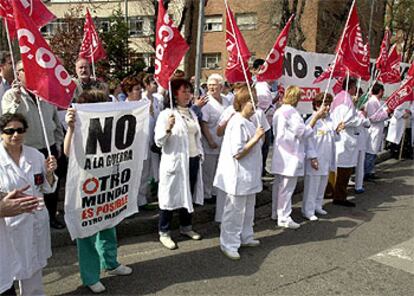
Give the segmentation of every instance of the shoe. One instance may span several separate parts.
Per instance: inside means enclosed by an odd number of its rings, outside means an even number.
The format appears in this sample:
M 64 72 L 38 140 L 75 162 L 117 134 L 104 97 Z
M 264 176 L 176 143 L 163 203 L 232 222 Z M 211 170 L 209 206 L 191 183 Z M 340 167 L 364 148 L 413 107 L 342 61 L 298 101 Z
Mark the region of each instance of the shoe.
M 287 222 L 282 222 L 278 221 L 277 225 L 280 227 L 285 228 L 294 229 L 298 229 L 300 226 L 301 225 L 297 223 L 290 219 L 291 220 L 285 221 Z
M 105 286 L 99 281 L 98 282 L 92 285 L 89 285 L 88 288 L 95 294 L 97 294 L 105 292 L 106 290 Z
M 366 191 L 362 188 L 360 189 L 355 189 L 355 194 L 361 194 L 365 192 Z
M 333 204 L 347 207 L 355 207 L 356 205 L 355 203 L 345 200 L 333 200 Z
M 238 252 L 236 251 L 229 251 L 224 248 L 225 247 L 220 246 L 220 248 L 223 254 L 228 258 L 232 260 L 240 260 L 240 256 Z
M 317 209 L 316 208 L 315 213 L 321 215 L 325 215 L 329 213 L 323 209 Z
M 260 245 L 260 241 L 258 240 L 252 239 L 254 240 L 249 241 L 251 242 L 246 243 L 242 243 L 241 246 L 244 247 L 256 247 Z
M 310 221 L 317 221 L 318 219 L 318 217 L 314 215 L 313 215 L 309 217 L 308 217 L 304 215 L 303 216 L 304 218 Z
M 159 239 L 159 240 L 163 246 L 170 250 L 173 250 L 177 248 L 177 247 L 176 243 L 172 240 L 170 236 L 166 235 L 168 236 L 161 235 Z
M 108 274 L 118 276 L 124 276 L 132 274 L 133 269 L 129 267 L 121 264 L 116 268 L 112 270 L 108 270 Z
M 192 230 L 188 231 L 180 231 L 180 234 L 187 237 L 192 239 L 193 240 L 201 240 L 202 238 L 202 236 L 194 231 Z
M 65 227 L 65 225 L 57 220 L 53 219 L 55 220 L 50 220 L 50 227 L 56 229 L 64 229 Z

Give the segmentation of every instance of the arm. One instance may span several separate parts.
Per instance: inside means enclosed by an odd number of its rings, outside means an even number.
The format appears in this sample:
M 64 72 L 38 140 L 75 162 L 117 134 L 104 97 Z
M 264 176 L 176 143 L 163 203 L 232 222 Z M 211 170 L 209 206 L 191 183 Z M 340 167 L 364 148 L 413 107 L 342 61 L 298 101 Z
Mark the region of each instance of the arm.
M 29 184 L 27 187 L 13 190 L 13 191 L 6 194 L 0 193 L 0 218 L 7 217 L 11 217 L 16 216 L 23 213 L 29 213 L 36 209 L 39 202 L 37 197 L 33 196 L 26 196 L 22 193 L 29 188 Z
M 165 145 L 166 142 L 171 135 L 172 134 L 172 130 L 175 124 L 175 117 L 172 111 L 167 109 L 161 112 L 157 120 L 155 128 L 154 141 L 157 146 L 161 148 L 161 147 Z
M 20 89 L 17 89 L 14 87 L 6 91 L 1 101 L 2 112 L 3 114 L 8 113 L 13 113 L 11 114 L 17 113 L 21 113 L 24 115 L 28 112 L 24 110 L 23 110 L 21 102 L 21 94 Z
M 256 129 L 256 132 L 254 136 L 248 141 L 240 152 L 233 156 L 237 160 L 239 160 L 246 156 L 254 146 L 255 145 L 258 143 L 265 133 L 263 128 L 261 127 L 260 127 Z
M 64 135 L 64 133 L 62 124 L 59 119 L 58 112 L 56 107 L 54 107 L 53 114 L 53 120 L 56 126 L 56 128 L 54 132 L 56 147 L 60 153 L 59 152 L 59 156 L 61 152 L 61 147 L 64 140 L 65 133 Z
M 64 138 L 64 154 L 68 157 L 70 153 L 70 149 L 73 136 L 75 127 L 76 114 L 76 110 L 73 108 L 69 108 L 67 111 L 65 118 L 66 123 L 68 124 L 68 128 L 66 134 Z
M 200 125 L 202 133 L 206 139 L 210 148 L 214 149 L 218 148 L 218 147 L 217 143 L 215 143 L 208 127 L 208 126 L 207 122 L 203 121 L 201 121 Z
M 375 101 L 369 100 L 366 106 L 366 110 L 368 118 L 371 121 L 369 122 L 375 123 L 385 121 L 387 118 L 388 120 L 388 114 L 384 109 L 380 109 L 381 107 L 379 103 Z

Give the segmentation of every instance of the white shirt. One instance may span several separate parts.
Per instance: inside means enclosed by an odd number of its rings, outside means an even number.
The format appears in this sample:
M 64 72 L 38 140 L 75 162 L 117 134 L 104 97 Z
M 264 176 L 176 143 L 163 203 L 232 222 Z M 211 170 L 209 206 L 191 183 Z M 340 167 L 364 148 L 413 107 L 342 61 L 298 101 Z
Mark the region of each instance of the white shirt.
M 271 128 L 268 122 L 264 113 L 261 109 L 257 108 L 255 113 L 250 119 L 250 121 L 254 124 L 256 128 L 258 127 L 258 123 L 263 128 L 265 132 L 269 130 Z M 221 116 L 219 120 L 218 127 L 226 123 L 236 112 L 234 109 L 233 105 L 230 105 L 229 107 L 225 109 Z
M 368 140 L 367 153 L 373 154 L 377 154 L 380 150 L 383 137 L 384 123 L 388 118 L 388 113 L 383 109 L 380 110 L 381 104 L 378 98 L 373 94 L 369 99 L 366 105 L 365 109 L 367 113 L 367 116 L 371 124 L 368 130 Z
M 256 82 L 255 85 L 256 92 L 258 100 L 258 107 L 260 108 L 264 111 L 271 105 L 273 97 L 272 96 L 271 87 L 268 82 L 264 81 L 262 82 Z
M 249 120 L 244 118 L 238 111 L 230 120 L 226 128 L 215 177 L 213 185 L 230 195 L 243 195 L 254 194 L 262 191 L 261 172 L 262 158 L 260 142 L 254 145 L 247 155 L 237 161 L 234 157 L 242 151 L 247 143 L 254 135 L 256 131 L 255 125 Z

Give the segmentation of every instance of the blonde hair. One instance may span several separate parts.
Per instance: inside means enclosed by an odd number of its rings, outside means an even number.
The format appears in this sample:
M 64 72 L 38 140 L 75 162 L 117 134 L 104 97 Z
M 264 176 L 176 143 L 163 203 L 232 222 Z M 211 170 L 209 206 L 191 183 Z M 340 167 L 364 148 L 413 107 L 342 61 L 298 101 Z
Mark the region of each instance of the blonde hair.
M 283 102 L 284 104 L 295 105 L 299 102 L 300 99 L 302 94 L 302 90 L 297 86 L 289 86 L 286 90 L 283 98 Z
M 246 103 L 251 101 L 250 94 L 247 85 L 243 85 L 238 88 L 236 94 L 235 92 L 235 96 L 233 106 L 236 112 L 241 112 L 241 111 Z M 253 99 L 256 104 L 257 102 L 256 92 L 255 89 L 252 89 Z

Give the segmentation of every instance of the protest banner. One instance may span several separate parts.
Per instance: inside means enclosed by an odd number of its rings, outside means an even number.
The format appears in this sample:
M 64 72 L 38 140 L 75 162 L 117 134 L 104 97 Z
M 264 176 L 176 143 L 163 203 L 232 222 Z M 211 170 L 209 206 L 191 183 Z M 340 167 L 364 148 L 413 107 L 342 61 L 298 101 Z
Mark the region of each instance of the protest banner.
M 115 226 L 125 218 L 137 212 L 137 196 L 140 184 L 143 161 L 148 151 L 149 113 L 149 103 L 142 101 L 137 102 L 117 103 L 73 104 L 76 111 L 76 118 L 75 131 L 71 145 L 66 185 L 65 208 L 65 220 L 72 239 L 88 237 L 102 230 Z
M 325 70 L 332 61 L 335 55 L 331 54 L 327 54 L 301 51 L 290 47 L 286 47 L 284 61 L 283 76 L 278 81 L 283 89 L 290 85 L 297 85 L 305 92 L 298 106 L 299 113 L 308 114 L 312 113 L 312 105 L 311 103 L 316 94 L 325 90 L 328 80 L 323 81 L 319 83 L 313 83 L 316 78 Z M 400 87 L 400 83 L 394 84 L 385 84 L 385 97 L 387 97 Z M 406 74 L 410 65 L 406 63 L 400 63 L 402 77 L 404 77 Z M 361 85 L 364 91 L 368 89 L 368 82 L 362 81 Z M 375 66 L 375 59 L 371 59 L 371 65 L 370 67 L 372 74 Z M 328 91 L 333 94 L 332 85 Z

